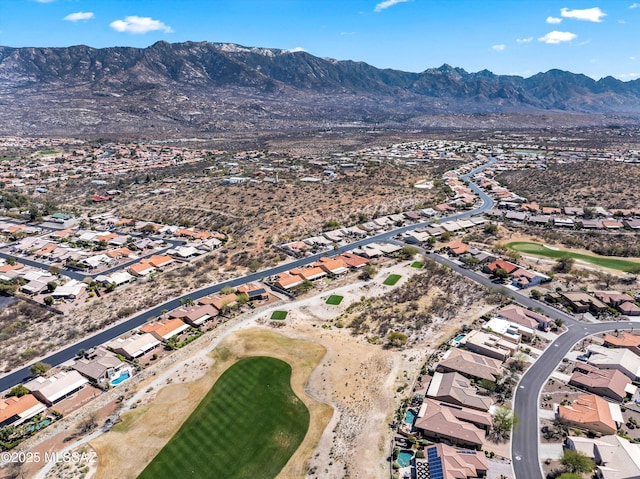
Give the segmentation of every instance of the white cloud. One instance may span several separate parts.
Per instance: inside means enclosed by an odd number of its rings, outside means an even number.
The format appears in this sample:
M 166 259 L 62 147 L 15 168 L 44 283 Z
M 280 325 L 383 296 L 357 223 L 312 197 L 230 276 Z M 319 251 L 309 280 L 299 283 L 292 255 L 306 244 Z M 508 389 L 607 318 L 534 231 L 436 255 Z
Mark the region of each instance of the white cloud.
M 602 22 L 602 18 L 608 15 L 599 8 L 594 6 L 594 8 L 582 9 L 578 9 L 570 10 L 566 8 L 561 8 L 561 16 L 565 18 L 570 18 L 578 20 L 594 22 Z
M 375 12 L 379 12 L 383 10 L 393 6 L 400 3 L 404 3 L 412 0 L 384 0 L 376 5 L 374 9 Z
M 629 6 L 630 9 L 634 9 L 640 7 L 640 3 L 634 3 Z
M 558 24 L 562 22 L 562 18 L 560 18 L 549 16 L 548 18 L 547 16 L 546 22 L 550 24 Z
M 635 56 L 631 56 L 630 55 L 629 60 L 635 61 L 636 59 L 636 57 Z
M 128 16 L 123 20 L 117 20 L 110 23 L 110 27 L 119 32 L 126 32 L 134 34 L 143 34 L 152 31 L 162 31 L 166 33 L 172 33 L 173 31 L 171 27 L 158 20 L 153 19 L 149 17 Z
M 356 35 L 356 32 L 354 31 L 348 32 L 344 31 L 346 32 L 340 32 L 340 35 L 343 36 L 349 36 Z
M 52 3 L 56 1 L 57 0 L 34 0 L 35 2 L 40 3 Z
M 516 39 L 516 43 L 530 43 L 533 41 L 533 37 L 528 37 L 526 38 L 522 38 Z
M 620 74 L 618 75 L 619 79 L 636 79 L 640 77 L 640 73 L 626 73 L 624 74 Z
M 552 31 L 543 36 L 538 38 L 539 41 L 544 43 L 551 44 L 557 44 L 570 41 L 578 37 L 576 34 L 570 32 Z
M 501 51 L 505 50 L 506 46 L 507 45 L 501 44 L 497 44 L 490 47 L 495 51 Z
M 301 52 L 305 52 L 307 51 L 303 48 L 298 46 L 292 49 L 287 50 L 287 52 L 292 53 Z
M 64 20 L 69 21 L 75 22 L 80 21 L 85 21 L 94 18 L 94 13 L 92 12 L 77 12 L 68 15 L 64 17 Z

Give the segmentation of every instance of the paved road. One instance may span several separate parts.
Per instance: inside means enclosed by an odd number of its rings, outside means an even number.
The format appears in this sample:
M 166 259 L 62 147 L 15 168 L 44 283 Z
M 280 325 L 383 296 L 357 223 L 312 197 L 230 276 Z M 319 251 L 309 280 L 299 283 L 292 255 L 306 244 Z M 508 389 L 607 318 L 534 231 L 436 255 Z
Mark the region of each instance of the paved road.
M 172 239 L 151 237 L 151 239 L 161 239 L 170 245 L 160 250 L 155 250 L 137 258 L 101 271 L 96 273 L 87 272 L 79 270 L 75 270 L 61 266 L 57 264 L 34 260 L 7 253 L 0 252 L 0 257 L 7 259 L 12 258 L 26 265 L 42 269 L 46 271 L 53 266 L 59 267 L 62 274 L 72 279 L 81 281 L 88 277 L 94 278 L 100 275 L 106 275 L 119 270 L 125 270 L 131 265 L 140 261 L 140 259 L 149 257 L 153 255 L 161 255 L 170 249 L 183 245 L 186 241 Z M 4 248 L 11 246 L 14 242 L 3 247 Z M 138 236 L 136 235 L 128 235 L 131 236 Z
M 573 319 L 565 322 L 569 329 L 557 338 L 525 373 L 522 377 L 517 387 L 514 399 L 514 411 L 519 419 L 519 423 L 513 432 L 512 441 L 512 463 L 516 479 L 528 479 L 543 478 L 539 454 L 539 429 L 538 414 L 539 396 L 542 388 L 553 371 L 575 344 L 584 338 L 594 334 L 627 328 L 640 327 L 640 321 L 629 321 L 594 323 L 581 323 Z
M 538 409 L 540 392 L 550 375 L 574 345 L 583 339 L 594 334 L 626 329 L 640 328 L 640 320 L 632 321 L 627 320 L 616 322 L 586 323 L 577 321 L 574 316 L 556 309 L 545 303 L 533 299 L 519 291 L 508 291 L 516 302 L 528 308 L 542 310 L 543 314 L 554 319 L 562 319 L 567 331 L 560 335 L 522 376 L 516 388 L 514 398 L 514 412 L 519 419 L 519 423 L 513 432 L 512 441 L 512 463 L 516 479 L 530 479 L 543 478 L 539 448 L 539 426 Z M 425 255 L 441 264 L 446 264 L 458 273 L 478 283 L 497 289 L 504 288 L 495 284 L 485 275 L 465 268 L 445 257 L 423 251 Z
M 189 298 L 196 300 L 205 296 L 216 293 L 227 286 L 236 287 L 249 282 L 254 282 L 283 272 L 296 267 L 300 267 L 318 260 L 328 254 L 337 254 L 372 243 L 388 240 L 394 236 L 411 230 L 430 225 L 429 221 L 420 223 L 409 225 L 366 238 L 340 247 L 335 250 L 326 251 L 281 265 L 197 290 L 169 300 L 146 311 L 139 313 L 123 322 L 86 338 L 57 352 L 39 360 L 55 366 L 73 358 L 79 350 L 86 350 L 107 342 L 127 332 L 144 324 L 151 318 L 159 316 L 164 309 L 169 310 L 175 309 L 181 305 L 180 301 Z M 482 213 L 493 206 L 494 201 L 474 184 L 470 182 L 470 188 L 480 196 L 481 204 L 478 208 L 449 216 L 441 219 L 441 221 L 451 221 Z M 8 389 L 24 381 L 30 374 L 28 366 L 14 371 L 0 377 L 0 391 Z M 468 180 L 474 175 L 495 163 L 496 159 L 491 159 L 489 162 L 462 176 L 462 180 Z

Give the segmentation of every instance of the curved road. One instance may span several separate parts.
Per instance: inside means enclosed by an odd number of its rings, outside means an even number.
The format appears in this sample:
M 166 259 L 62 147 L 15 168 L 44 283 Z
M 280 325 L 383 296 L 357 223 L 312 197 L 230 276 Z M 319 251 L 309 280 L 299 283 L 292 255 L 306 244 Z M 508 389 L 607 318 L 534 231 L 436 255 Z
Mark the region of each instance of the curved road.
M 584 338 L 594 334 L 612 331 L 616 329 L 627 329 L 640 326 L 640 322 L 636 321 L 605 322 L 599 323 L 581 323 L 572 318 L 564 320 L 568 330 L 557 338 L 525 373 L 518 384 L 514 399 L 514 412 L 520 420 L 513 432 L 512 441 L 512 463 L 516 479 L 528 479 L 543 478 L 538 447 L 539 443 L 539 425 L 538 418 L 539 396 L 541 391 L 549 376 L 575 344 Z
M 149 319 L 159 316 L 164 309 L 171 310 L 181 306 L 180 300 L 190 298 L 195 300 L 218 292 L 226 286 L 236 287 L 249 282 L 254 282 L 283 272 L 296 267 L 300 267 L 315 261 L 328 254 L 337 254 L 372 243 L 388 240 L 394 236 L 412 230 L 432 224 L 428 221 L 420 223 L 409 225 L 366 238 L 340 247 L 332 251 L 326 251 L 281 265 L 200 289 L 169 300 L 150 309 L 135 315 L 123 322 L 95 334 L 39 360 L 55 366 L 74 358 L 79 350 L 86 350 L 105 343 L 125 333 L 146 323 Z M 481 205 L 475 209 L 445 217 L 440 221 L 452 221 L 479 214 L 494 206 L 494 201 L 476 185 L 470 182 L 469 187 L 481 198 Z M 0 391 L 8 389 L 22 382 L 30 376 L 29 365 L 0 377 Z M 468 180 L 474 175 L 495 163 L 497 160 L 493 159 L 461 177 L 464 180 Z
M 516 479 L 542 479 L 541 458 L 539 454 L 539 429 L 538 412 L 540 392 L 549 377 L 565 356 L 579 341 L 594 334 L 627 329 L 640 328 L 640 320 L 631 321 L 627 320 L 615 322 L 586 323 L 578 321 L 574 317 L 547 304 L 533 299 L 519 291 L 508 291 L 514 300 L 525 307 L 538 310 L 552 319 L 561 319 L 568 330 L 556 338 L 522 376 L 514 392 L 513 409 L 520 422 L 514 429 L 511 441 L 512 465 Z M 476 282 L 495 289 L 503 289 L 503 286 L 493 284 L 488 276 L 465 268 L 445 257 L 423 251 L 424 254 L 440 264 L 445 264 L 458 273 Z

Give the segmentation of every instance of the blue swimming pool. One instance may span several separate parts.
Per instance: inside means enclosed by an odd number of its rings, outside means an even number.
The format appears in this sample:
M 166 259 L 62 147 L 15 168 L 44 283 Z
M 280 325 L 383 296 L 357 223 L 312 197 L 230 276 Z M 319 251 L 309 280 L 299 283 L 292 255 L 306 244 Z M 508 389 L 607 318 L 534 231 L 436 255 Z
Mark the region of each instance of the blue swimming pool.
M 466 335 L 462 334 L 459 335 L 455 337 L 454 341 L 459 342 L 463 340 Z
M 29 432 L 33 432 L 41 429 L 49 425 L 52 421 L 50 418 L 46 418 L 37 424 L 33 424 L 29 426 Z
M 414 421 L 416 417 L 416 413 L 412 410 L 411 409 L 407 410 L 405 414 L 404 421 L 407 424 L 413 424 Z
M 402 467 L 407 467 L 411 465 L 411 461 L 413 458 L 413 452 L 404 450 L 399 452 L 398 459 L 397 458 L 398 464 Z
M 130 373 L 128 370 L 122 373 L 116 378 L 111 381 L 111 384 L 115 386 L 127 380 L 131 377 Z

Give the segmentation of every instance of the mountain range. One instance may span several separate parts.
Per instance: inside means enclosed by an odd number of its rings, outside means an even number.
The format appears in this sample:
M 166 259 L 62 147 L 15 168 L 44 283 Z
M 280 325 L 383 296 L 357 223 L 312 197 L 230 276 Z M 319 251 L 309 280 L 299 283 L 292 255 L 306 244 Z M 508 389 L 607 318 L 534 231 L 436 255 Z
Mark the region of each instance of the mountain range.
M 559 116 L 568 123 L 635 123 L 640 115 L 640 80 L 624 82 L 612 77 L 595 80 L 589 77 L 560 70 L 552 70 L 526 78 L 510 75 L 496 75 L 487 70 L 473 73 L 447 65 L 417 73 L 375 68 L 367 63 L 319 58 L 306 52 L 242 46 L 224 43 L 194 42 L 176 43 L 158 42 L 147 48 L 118 47 L 98 49 L 85 46 L 61 48 L 0 48 L 0 134 L 42 135 L 59 134 L 167 134 L 179 132 L 278 131 L 315 128 L 340 125 L 369 125 L 413 128 L 444 125 L 443 118 L 464 119 L 464 125 L 484 124 L 487 115 L 497 118 L 543 118 L 542 124 L 551 116 Z

